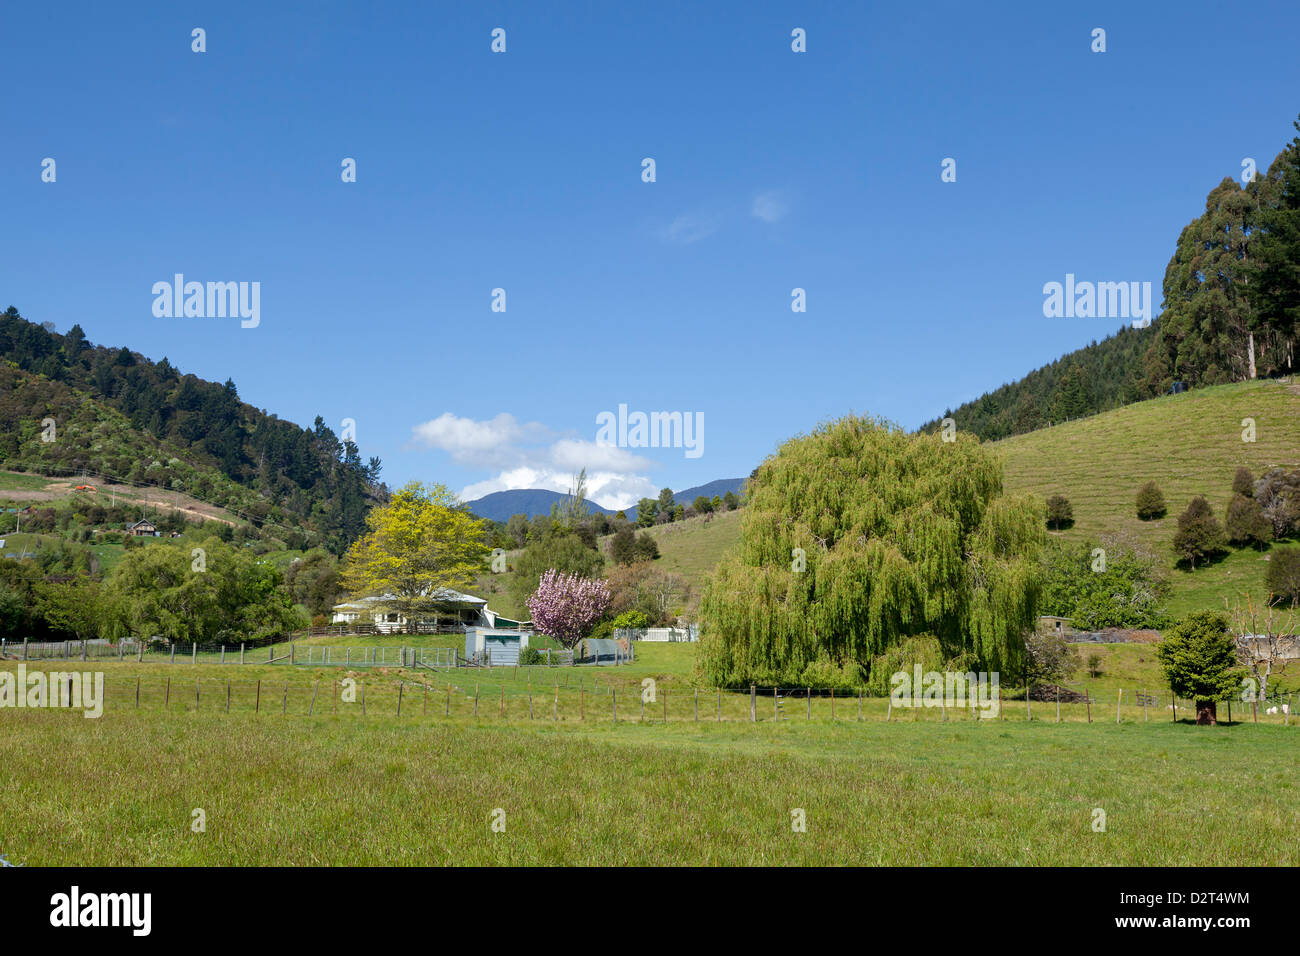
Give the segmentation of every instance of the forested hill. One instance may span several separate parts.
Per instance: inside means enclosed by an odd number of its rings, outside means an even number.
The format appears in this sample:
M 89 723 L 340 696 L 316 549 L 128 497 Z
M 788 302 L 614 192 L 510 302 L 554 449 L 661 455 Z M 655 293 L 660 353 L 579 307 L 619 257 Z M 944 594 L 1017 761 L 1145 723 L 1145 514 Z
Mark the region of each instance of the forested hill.
M 128 349 L 93 345 L 78 324 L 62 335 L 25 319 L 11 306 L 0 320 L 0 466 L 56 474 L 92 473 L 168 487 L 223 506 L 231 504 L 258 523 L 272 524 L 292 548 L 320 544 L 339 554 L 364 529 L 364 516 L 371 500 L 384 494 L 378 457 L 363 463 L 355 443 L 340 440 L 319 416 L 309 430 L 241 402 L 233 380 L 219 384 L 181 373 L 164 358 L 157 363 Z M 54 419 L 53 440 L 43 440 L 46 419 Z
M 937 431 L 943 417 L 953 417 L 959 430 L 973 433 L 983 440 L 995 440 L 1036 430 L 1047 425 L 1103 412 L 1159 394 L 1162 383 L 1150 383 L 1143 359 L 1158 335 L 1157 324 L 1141 329 L 1125 327 L 1109 337 L 1068 354 L 1010 384 L 1006 384 L 922 426 L 921 431 Z

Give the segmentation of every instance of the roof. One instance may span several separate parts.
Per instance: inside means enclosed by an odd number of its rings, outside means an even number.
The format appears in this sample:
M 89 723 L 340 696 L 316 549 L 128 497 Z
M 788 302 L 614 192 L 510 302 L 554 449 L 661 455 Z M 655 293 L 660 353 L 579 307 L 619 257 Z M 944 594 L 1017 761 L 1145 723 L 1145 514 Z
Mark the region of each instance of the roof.
M 434 600 L 449 604 L 461 604 L 477 606 L 486 606 L 486 600 L 470 595 L 449 589 L 439 589 L 428 596 Z M 371 596 L 333 606 L 333 610 L 355 608 L 361 609 L 380 604 L 387 604 L 397 600 L 396 596 L 390 593 L 379 596 Z

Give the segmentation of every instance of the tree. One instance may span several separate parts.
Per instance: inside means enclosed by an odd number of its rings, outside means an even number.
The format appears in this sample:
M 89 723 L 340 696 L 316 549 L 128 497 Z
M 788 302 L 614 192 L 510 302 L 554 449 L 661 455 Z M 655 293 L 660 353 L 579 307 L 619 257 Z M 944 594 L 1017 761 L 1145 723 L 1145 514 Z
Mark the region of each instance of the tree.
M 702 495 L 698 495 L 694 500 L 692 506 L 697 514 L 704 514 L 712 512 L 713 508 L 710 499 Z
M 1099 556 L 1096 544 L 1051 541 L 1043 552 L 1043 574 L 1042 613 L 1069 618 L 1072 626 L 1084 631 L 1096 631 L 1108 628 L 1159 628 L 1166 623 L 1161 604 L 1169 589 L 1156 557 L 1135 544 L 1117 539 L 1104 539 Z
M 526 545 L 530 523 L 527 515 L 521 513 L 512 515 L 508 520 L 506 526 L 507 533 L 512 539 L 516 548 L 522 548 Z
M 1196 496 L 1189 504 L 1187 508 L 1178 518 L 1178 527 L 1173 540 L 1173 547 L 1180 560 L 1189 563 L 1193 571 L 1198 560 L 1205 560 L 1223 552 L 1226 548 L 1226 537 L 1207 500 L 1202 496 Z
M 1283 538 L 1300 530 L 1300 470 L 1288 473 L 1279 467 L 1269 470 L 1254 483 L 1253 496 L 1272 525 L 1274 538 Z
M 1080 365 L 1073 363 L 1062 377 L 1050 407 L 1049 414 L 1051 421 L 1058 423 L 1086 416 L 1091 413 L 1093 403 L 1089 395 L 1087 375 Z
M 673 520 L 674 509 L 675 503 L 673 493 L 670 488 L 662 488 L 659 493 L 657 503 L 659 515 L 667 515 L 669 521 Z
M 652 526 L 656 523 L 656 519 L 658 515 L 658 504 L 657 500 L 648 498 L 643 498 L 638 502 L 637 509 L 637 523 L 638 527 L 647 528 Z
M 729 490 L 723 496 L 723 501 L 728 511 L 735 510 L 739 505 L 739 498 L 734 492 Z
M 572 648 L 604 614 L 611 600 L 607 581 L 566 574 L 550 569 L 543 574 L 536 590 L 527 602 L 534 626 L 542 633 L 554 638 L 567 648 Z
M 1275 603 L 1288 604 L 1294 609 L 1300 605 L 1300 547 L 1277 547 L 1269 556 L 1269 562 L 1265 574 L 1265 586 Z
M 1250 670 L 1255 687 L 1246 689 L 1245 700 L 1267 701 L 1269 683 L 1275 671 L 1280 675 L 1294 656 L 1296 649 L 1296 630 L 1298 623 L 1295 612 L 1283 613 L 1271 605 L 1258 606 L 1248 594 L 1243 603 L 1239 601 L 1233 610 L 1233 633 L 1237 659 Z
M 367 595 L 384 598 L 380 607 L 403 615 L 412 634 L 418 617 L 437 610 L 446 603 L 447 592 L 463 590 L 488 566 L 487 523 L 471 515 L 447 487 L 440 484 L 426 486 L 414 480 L 395 492 L 388 503 L 372 509 L 366 518 L 367 532 L 347 550 L 341 577 L 344 587 L 356 596 Z
M 634 552 L 635 560 L 640 561 L 651 561 L 657 559 L 661 555 L 656 539 L 647 532 L 643 532 L 636 537 Z
M 197 555 L 191 543 L 154 542 L 124 551 L 108 582 L 105 610 L 122 616 L 122 625 L 119 629 L 108 612 L 103 619 L 110 630 L 127 631 L 146 638 L 156 635 L 180 642 L 231 643 L 284 633 L 307 622 L 295 609 L 277 567 L 244 549 L 226 544 L 214 537 L 202 541 Z
M 1046 521 L 1048 526 L 1054 530 L 1059 530 L 1073 524 L 1072 507 L 1069 501 L 1064 496 L 1057 494 L 1048 497 L 1046 503 Z
M 1249 469 L 1243 466 L 1239 466 L 1235 471 L 1232 486 L 1233 493 L 1246 497 L 1253 497 L 1254 477 Z
M 1147 521 L 1163 518 L 1167 511 L 1166 501 L 1156 481 L 1152 480 L 1143 484 L 1138 491 L 1136 499 L 1136 512 L 1140 520 Z
M 1245 266 L 1250 300 L 1256 311 L 1259 323 L 1273 333 L 1279 345 L 1278 367 L 1295 369 L 1295 340 L 1300 322 L 1300 241 L 1300 136 L 1296 136 L 1275 160 L 1262 182 L 1275 188 L 1261 190 L 1261 204 L 1257 219 L 1258 230 L 1250 260 Z M 1300 132 L 1300 119 L 1292 125 Z
M 1228 698 L 1237 687 L 1239 674 L 1234 640 L 1228 629 L 1228 619 L 1220 613 L 1201 610 L 1181 619 L 1165 632 L 1155 650 L 1166 680 L 1174 695 L 1194 699 L 1198 725 L 1215 725 L 1217 721 L 1216 702 Z
M 513 605 L 521 609 L 526 607 L 527 601 L 539 585 L 542 575 L 550 569 L 583 577 L 595 576 L 605 564 L 600 552 L 586 543 L 578 533 L 569 531 L 558 525 L 552 525 L 546 531 L 531 537 L 527 546 L 515 561 L 510 590 Z
M 913 435 L 881 420 L 849 416 L 790 440 L 760 466 L 751 482 L 738 545 L 719 562 L 707 583 L 700 608 L 702 668 L 714 684 L 801 684 L 805 678 L 830 679 L 832 670 L 860 679 L 874 657 L 912 637 L 929 634 L 942 642 L 950 656 L 963 652 L 989 670 L 1021 672 L 1025 657 L 1024 635 L 1035 626 L 1041 582 L 1037 556 L 1044 539 L 1042 506 L 1031 499 L 1002 497 L 1002 463 L 971 435 L 946 444 L 936 435 Z
M 555 520 L 569 530 L 576 530 L 588 516 L 589 508 L 586 499 L 586 486 L 585 467 L 574 478 L 568 496 L 562 501 L 552 506 L 552 515 Z
M 613 534 L 610 549 L 611 558 L 616 564 L 623 565 L 633 564 L 637 559 L 636 550 L 636 535 L 630 526 L 624 526 Z
M 1273 533 L 1272 525 L 1265 516 L 1259 503 L 1254 498 L 1235 493 L 1228 506 L 1224 526 L 1227 539 L 1232 544 L 1242 546 L 1250 545 L 1262 549 L 1271 541 Z
M 1069 677 L 1079 666 L 1079 655 L 1077 649 L 1069 643 L 1064 635 L 1052 629 L 1040 629 L 1031 632 L 1026 636 L 1027 666 L 1026 674 L 1027 684 L 1060 683 Z

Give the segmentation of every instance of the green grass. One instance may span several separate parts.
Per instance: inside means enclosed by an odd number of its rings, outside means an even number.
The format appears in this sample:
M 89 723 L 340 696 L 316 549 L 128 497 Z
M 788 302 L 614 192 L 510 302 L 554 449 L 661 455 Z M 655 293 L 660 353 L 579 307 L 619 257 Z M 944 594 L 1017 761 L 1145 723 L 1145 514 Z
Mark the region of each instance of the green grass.
M 1225 560 L 1193 572 L 1175 570 L 1171 544 L 1178 516 L 1195 495 L 1205 495 L 1221 522 L 1232 494 L 1231 486 L 1236 467 L 1246 465 L 1256 476 L 1271 467 L 1300 468 L 1300 388 L 1275 381 L 1260 381 L 1201 389 L 1143 402 L 1103 414 L 1004 440 L 994 445 L 1004 453 L 1006 491 L 1045 497 L 1059 492 L 1072 503 L 1075 526 L 1057 534 L 1068 540 L 1095 540 L 1104 534 L 1131 537 L 1165 559 L 1173 588 L 1167 606 L 1175 616 L 1199 609 L 1223 610 L 1225 597 L 1234 600 L 1249 592 L 1257 601 L 1263 597 L 1264 556 L 1254 551 L 1233 552 Z M 1136 518 L 1134 499 L 1139 486 L 1152 478 L 1159 484 L 1168 505 L 1167 517 L 1147 523 Z M 1256 421 L 1256 442 L 1242 442 L 1242 420 L 1249 417 Z
M 785 702 L 790 719 L 776 722 L 759 705 L 760 722 L 748 722 L 748 695 L 727 695 L 722 722 L 708 709 L 694 722 L 687 694 L 670 705 L 667 725 L 651 705 L 643 722 L 629 692 L 636 676 L 585 670 L 587 718 L 580 721 L 576 696 L 564 690 L 553 720 L 554 686 L 535 689 L 533 718 L 522 695 L 506 693 L 506 716 L 498 715 L 500 673 L 458 671 L 425 701 L 419 685 L 405 684 L 403 714 L 396 716 L 396 673 L 362 673 L 368 706 L 333 702 L 332 681 L 343 672 L 309 668 L 110 664 L 105 716 L 95 721 L 64 712 L 4 709 L 0 737 L 0 852 L 26 865 L 738 864 L 1297 865 L 1300 787 L 1292 764 L 1300 727 L 1275 720 L 1209 729 L 1126 711 L 1123 722 L 1073 712 L 1058 726 L 1037 703 L 1032 724 L 1010 706 L 1004 720 L 885 719 L 877 701 L 860 722 L 850 701 L 831 719 L 827 700 L 815 700 L 809 721 L 802 700 Z M 596 677 L 613 680 L 619 697 L 619 723 L 603 712 L 611 697 L 591 688 Z M 236 680 L 232 712 L 225 713 L 224 673 Z M 505 811 L 506 832 L 492 833 L 489 820 L 497 807 Z M 258 713 L 249 692 L 255 673 L 264 675 Z M 190 831 L 193 809 L 206 811 L 206 833 Z M 806 813 L 807 833 L 792 832 L 791 810 Z M 1090 829 L 1095 807 L 1108 815 L 1104 834 Z M 479 717 L 472 713 L 473 676 L 481 677 Z M 308 717 L 311 686 L 321 680 L 315 712 Z M 135 675 L 142 676 L 142 706 L 134 706 Z M 203 682 L 199 707 L 192 701 L 196 673 Z M 163 682 L 171 675 L 170 701 L 163 707 Z
M 727 550 L 739 543 L 741 518 L 744 513 L 743 509 L 714 515 L 707 521 L 702 517 L 653 527 L 647 531 L 659 545 L 660 557 L 655 563 L 655 567 L 684 575 L 696 593 L 703 586 L 706 576 L 715 567 Z
M 46 487 L 50 479 L 37 475 L 0 471 L 0 491 L 11 490 L 40 490 Z

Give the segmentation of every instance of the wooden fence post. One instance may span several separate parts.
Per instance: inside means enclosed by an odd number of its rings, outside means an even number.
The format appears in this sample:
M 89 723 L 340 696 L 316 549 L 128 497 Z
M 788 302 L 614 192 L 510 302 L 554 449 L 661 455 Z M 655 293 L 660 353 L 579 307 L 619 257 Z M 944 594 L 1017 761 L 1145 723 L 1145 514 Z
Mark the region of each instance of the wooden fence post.
M 1091 702 L 1090 685 L 1085 682 L 1085 696 L 1087 715 L 1087 721 L 1091 724 L 1091 707 L 1090 709 Z
M 139 704 L 140 677 L 141 676 L 137 675 L 136 689 L 135 694 L 135 705 L 138 710 Z
M 400 713 L 404 686 L 403 682 L 399 680 L 399 694 L 397 702 L 396 716 L 400 719 Z
M 694 690 L 694 721 L 698 723 L 698 686 Z
M 365 684 L 363 680 L 361 683 L 361 699 L 363 715 L 364 717 L 366 713 L 365 694 Z
M 447 684 L 447 689 L 445 705 L 445 716 L 449 716 L 451 685 Z
M 169 642 L 169 663 L 174 664 L 175 652 L 175 642 Z
M 200 697 L 200 681 L 196 677 L 196 712 L 198 709 Z
M 81 658 L 82 662 L 85 662 L 87 658 L 87 641 L 83 639 L 81 643 L 82 643 L 81 652 Z
M 479 686 L 476 682 L 475 686 L 474 703 L 474 716 L 477 717 L 478 713 L 478 706 Z
M 553 705 L 553 720 L 558 721 L 558 689 L 559 685 L 557 680 L 555 687 L 555 693 Z
M 260 713 L 260 680 L 258 678 L 256 688 L 255 709 L 255 713 Z
M 228 678 L 227 685 L 227 695 L 225 711 L 229 713 L 231 694 L 231 683 Z
M 224 665 L 225 661 L 226 647 L 223 643 L 220 647 L 220 663 Z
M 580 720 L 585 721 L 585 689 L 582 681 L 580 678 Z
M 23 644 L 23 654 L 22 661 L 28 661 L 28 655 L 29 639 L 24 637 Z
M 139 643 L 138 650 L 138 662 L 142 662 L 143 658 L 144 645 L 144 641 L 142 638 Z
M 241 642 L 240 649 L 240 665 L 243 665 L 245 662 L 245 644 Z
M 1060 685 L 1057 683 L 1056 692 L 1056 722 L 1061 722 L 1060 705 Z
M 317 696 L 319 681 L 315 681 L 313 688 L 313 693 L 309 707 L 309 716 L 314 715 L 314 704 Z
M 613 716 L 614 722 L 617 722 L 616 692 L 617 691 L 612 688 L 611 687 L 611 699 Z
M 1120 723 L 1120 709 L 1122 702 L 1122 696 L 1123 692 L 1121 687 L 1118 693 L 1117 701 L 1116 724 Z
M 192 642 L 192 664 L 196 665 L 197 661 L 197 642 Z
M 751 722 L 756 722 L 756 685 L 751 683 Z
M 166 678 L 165 695 L 165 701 L 164 703 L 165 709 L 169 704 L 170 675 Z
M 284 685 L 282 704 L 282 716 L 287 712 L 287 693 L 288 683 L 287 679 Z

